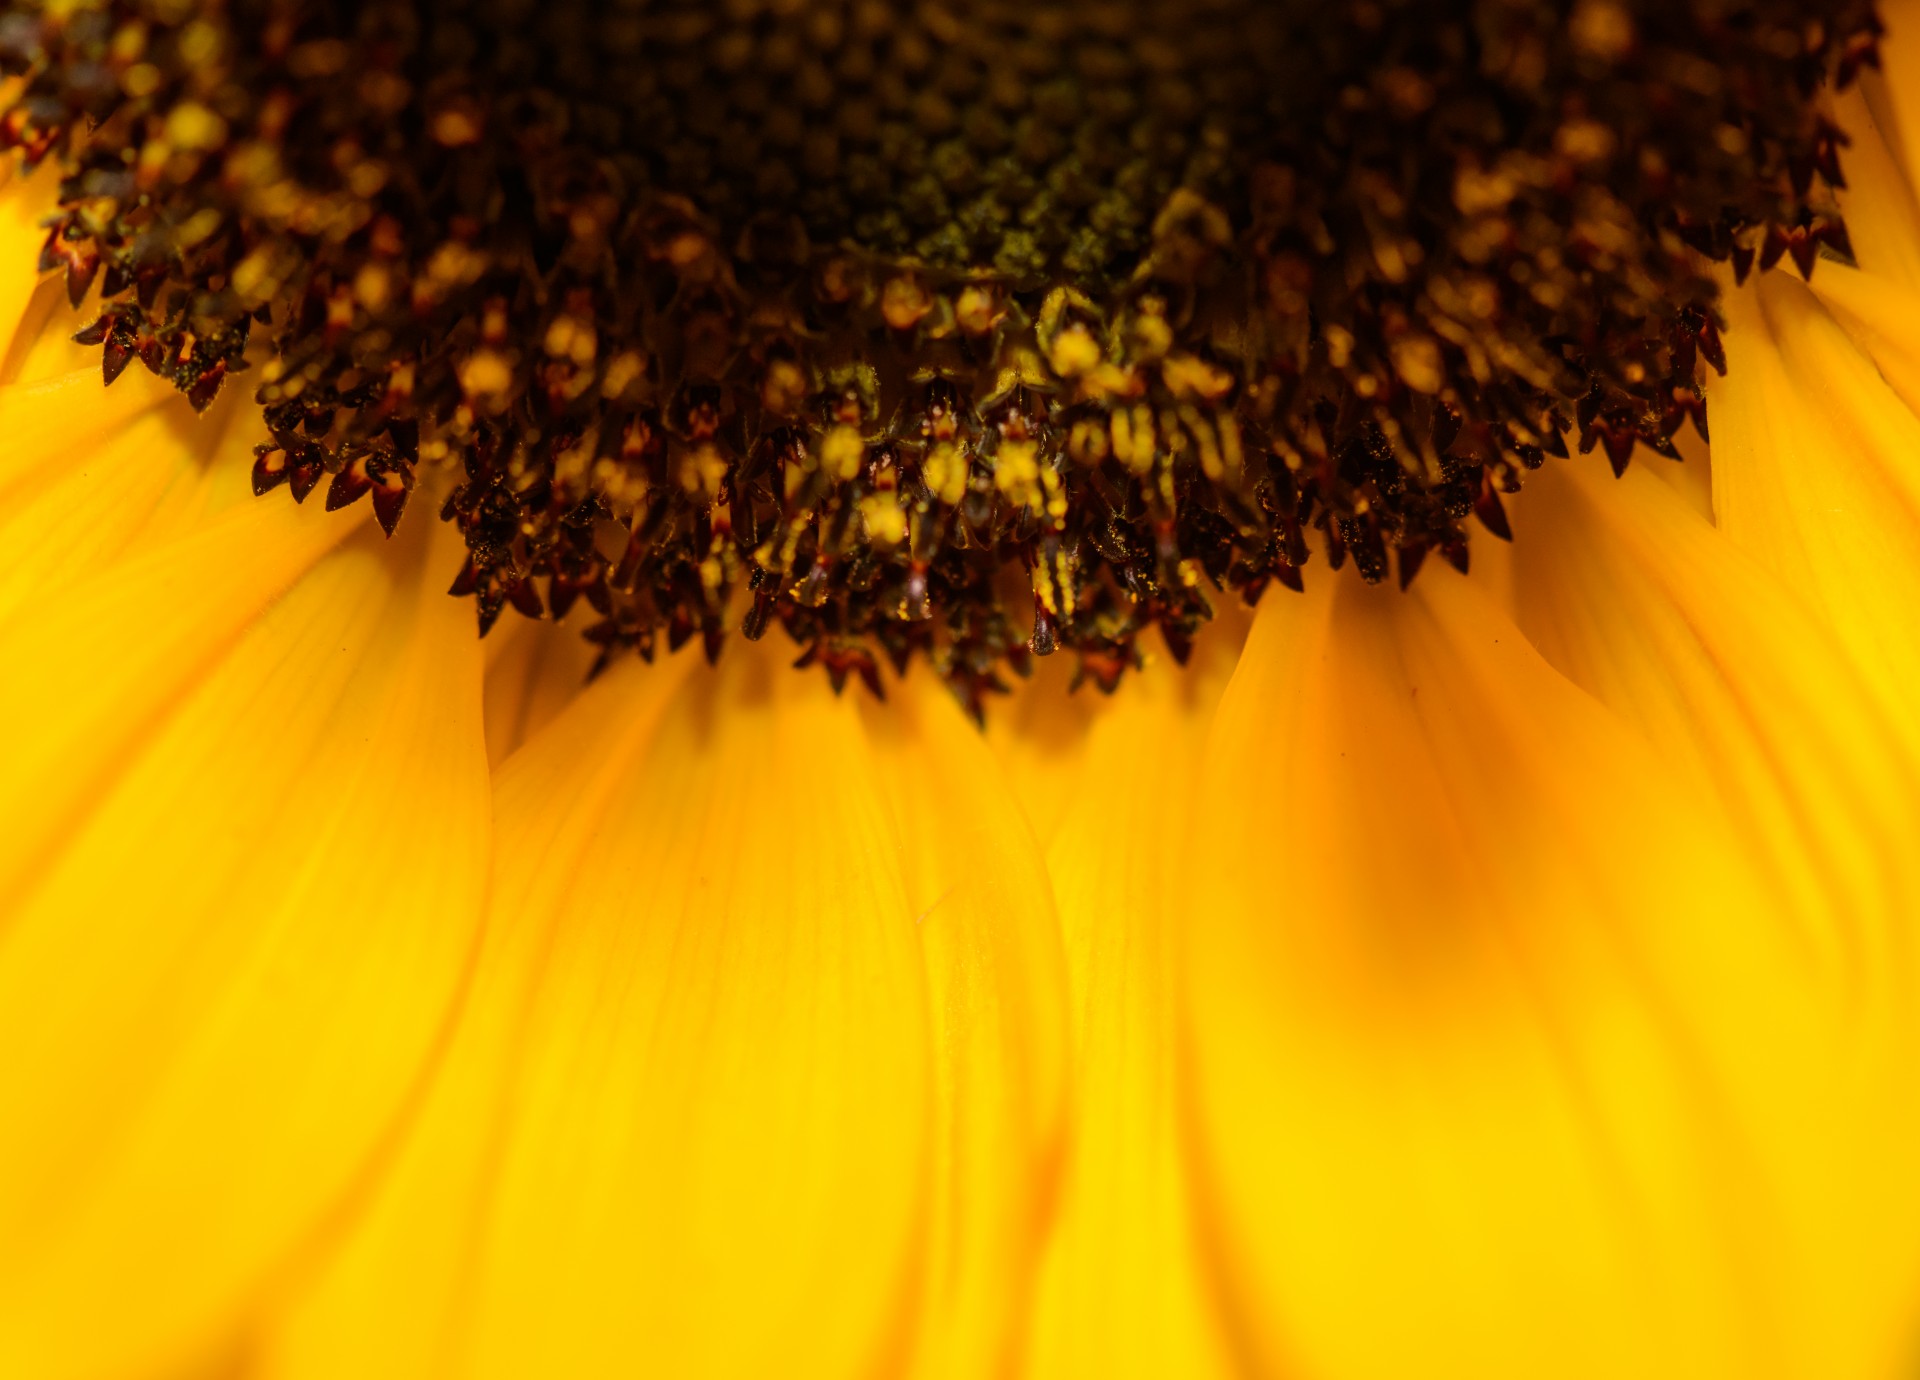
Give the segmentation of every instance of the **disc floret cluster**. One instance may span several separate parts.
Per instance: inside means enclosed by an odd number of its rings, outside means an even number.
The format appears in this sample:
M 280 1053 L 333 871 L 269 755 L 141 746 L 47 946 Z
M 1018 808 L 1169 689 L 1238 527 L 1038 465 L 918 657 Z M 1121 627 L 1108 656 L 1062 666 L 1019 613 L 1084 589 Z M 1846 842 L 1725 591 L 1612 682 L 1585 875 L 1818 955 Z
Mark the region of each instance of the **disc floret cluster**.
M 1713 275 L 1850 255 L 1833 199 L 1845 137 L 1825 116 L 1821 92 L 1874 65 L 1879 23 L 1862 0 L 1301 0 L 975 0 L 467 0 L 65 0 L 9 6 L 0 22 L 0 141 L 63 179 L 41 264 L 62 271 L 109 384 L 137 359 L 203 407 L 242 374 L 266 419 L 253 484 L 337 507 L 367 499 L 389 532 L 424 492 L 467 541 L 453 591 L 473 598 L 483 633 L 503 614 L 575 618 L 608 658 L 781 627 L 837 683 L 926 659 L 972 710 L 1032 657 L 1065 649 L 1103 690 L 1139 663 L 1148 628 L 1183 660 L 1214 599 L 1300 585 L 1311 552 L 1405 584 L 1431 553 L 1465 569 L 1470 524 L 1507 536 L 1500 496 L 1549 456 L 1601 447 L 1618 470 L 1640 449 L 1675 458 L 1674 432 L 1707 425 L 1699 373 L 1721 367 Z

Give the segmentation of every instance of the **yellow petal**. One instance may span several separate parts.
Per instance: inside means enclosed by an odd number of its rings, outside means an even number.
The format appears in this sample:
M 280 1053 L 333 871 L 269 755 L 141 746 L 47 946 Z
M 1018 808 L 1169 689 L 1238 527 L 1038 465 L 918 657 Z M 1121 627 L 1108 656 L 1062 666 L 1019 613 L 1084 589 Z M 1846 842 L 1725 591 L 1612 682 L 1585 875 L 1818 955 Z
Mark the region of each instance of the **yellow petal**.
M 1920 421 L 1902 402 L 1869 358 L 1802 284 L 1776 271 L 1726 297 L 1728 374 L 1710 385 L 1715 516 L 1720 530 L 1809 604 L 1911 729 L 1916 718 L 1914 687 L 1920 687 L 1920 580 Z
M 1078 786 L 1094 727 L 1114 706 L 1126 703 L 1127 693 L 1100 694 L 1090 680 L 1078 690 L 1071 689 L 1076 669 L 1070 654 L 1039 660 L 1029 681 L 1016 682 L 1009 697 L 990 699 L 985 724 L 987 738 L 1039 839 L 1049 848 L 1067 822 L 1069 810 L 1086 798 Z M 1183 671 L 1161 648 L 1156 633 L 1142 637 L 1144 670 L 1128 673 L 1121 683 L 1127 690 L 1146 682 L 1160 687 L 1154 691 L 1200 720 L 1210 714 L 1247 634 L 1248 614 L 1237 602 L 1222 602 L 1195 642 L 1192 672 Z
M 454 1373 L 475 1252 L 484 1232 L 525 1032 L 550 952 L 569 933 L 576 881 L 608 839 L 605 823 L 618 791 L 632 791 L 642 758 L 692 661 L 672 657 L 658 667 L 623 664 L 573 702 L 493 783 L 495 855 L 488 909 L 492 917 L 472 988 L 415 1120 L 374 1190 L 288 1293 L 271 1328 L 262 1336 L 255 1370 L 260 1376 L 417 1378 Z M 592 880 L 606 891 L 604 873 L 621 861 L 600 853 Z
M 1835 115 L 1852 139 L 1844 159 L 1849 185 L 1840 198 L 1859 268 L 1823 261 L 1810 282 L 1813 291 L 1875 363 L 1888 383 L 1911 410 L 1920 410 L 1920 332 L 1913 326 L 1920 309 L 1920 201 L 1896 150 L 1884 136 L 1891 94 L 1877 78 L 1837 97 Z
M 1808 1242 L 1831 1243 L 1818 1217 L 1861 1149 L 1831 1116 L 1832 1037 L 1793 945 L 1712 816 L 1641 742 L 1544 663 L 1472 587 L 1442 570 L 1408 595 L 1326 580 L 1304 600 L 1268 601 L 1220 711 L 1206 782 L 1219 849 L 1196 868 L 1190 983 L 1193 1141 L 1209 1239 L 1240 1342 L 1258 1372 L 1306 1377 L 1867 1375 L 1887 1372 L 1898 1243 L 1856 1238 L 1857 1261 L 1805 1256 Z M 1822 1279 L 1845 1263 L 1844 1286 Z
M 39 382 L 9 384 L 0 388 L 0 425 L 9 441 L 0 452 L 0 496 L 10 505 L 24 500 L 85 464 L 102 442 L 109 442 L 141 415 L 178 395 L 174 389 L 139 369 L 111 389 L 103 389 L 97 370 L 76 370 Z M 154 457 L 165 472 L 198 452 L 191 447 L 179 457 L 164 451 Z
M 582 636 L 577 615 L 573 626 L 516 617 L 502 620 L 486 639 L 485 709 L 489 763 L 496 768 L 563 710 L 583 690 L 598 648 Z
M 0 171 L 0 356 L 14 341 L 30 342 L 33 335 L 28 314 L 43 275 L 36 268 L 48 231 L 40 222 L 56 209 L 60 175 L 57 159 L 48 159 L 30 176 L 24 176 L 14 169 L 15 160 L 9 155 L 5 169 Z
M 1920 289 L 1882 275 L 1850 269 L 1840 265 L 1823 265 L 1813 284 L 1816 295 L 1878 369 L 1884 381 L 1910 410 L 1920 409 L 1920 334 L 1913 325 L 1920 310 Z
M 896 830 L 893 800 L 854 703 L 787 669 L 770 648 L 731 648 L 717 676 L 676 657 L 653 669 L 627 661 L 583 694 L 503 768 L 496 793 L 497 853 L 489 944 L 446 1064 L 390 1177 L 342 1247 L 295 1293 L 267 1348 L 268 1373 L 298 1376 L 895 1374 L 907 1365 L 928 1242 L 935 1238 L 933 1134 L 958 1127 L 952 1149 L 977 1144 L 965 1125 L 937 1118 L 920 930 L 942 914 Z M 948 1014 L 1025 1026 L 1032 982 Z M 970 924 L 985 913 L 956 894 L 956 916 Z M 1032 938 L 991 948 L 995 967 Z M 961 997 L 954 973 L 941 996 Z
M 223 408 L 217 418 L 200 418 L 178 393 L 161 405 L 144 409 L 92 442 L 60 437 L 52 448 L 56 461 L 43 466 L 34 483 L 19 484 L 0 508 L 0 548 L 8 552 L 7 566 L 0 572 L 0 621 L 29 604 L 49 605 L 75 583 L 127 554 L 172 508 L 185 505 L 205 481 L 210 451 L 219 445 L 230 409 Z M 219 476 L 250 503 L 246 476 L 223 467 Z M 98 406 L 101 389 L 97 378 L 83 378 L 87 404 Z M 275 495 L 269 502 L 287 503 L 286 495 Z
M 1066 939 L 1074 1018 L 1073 1134 L 1039 1289 L 1033 1335 L 1023 1373 L 1041 1377 L 1203 1377 L 1230 1373 L 1193 1237 L 1177 1131 L 1177 926 L 1193 871 L 1189 851 L 1196 766 L 1239 639 L 1231 614 L 1224 629 L 1209 629 L 1188 672 L 1164 663 L 1133 677 L 1109 700 L 1087 688 L 1070 697 L 1056 676 L 1020 693 L 998 742 L 1019 763 L 1040 810 L 1057 821 L 1046 855 Z
M 70 304 L 63 274 L 43 277 L 28 299 L 11 343 L 0 357 L 0 382 L 10 386 L 41 382 L 80 370 L 91 374 L 97 386 L 102 381 L 101 346 L 84 346 L 72 339 L 75 333 L 98 316 L 100 308 L 96 287 L 77 311 Z M 31 266 L 30 259 L 19 261 L 16 267 Z M 135 370 L 125 378 L 143 374 L 145 370 Z
M 664 1374 L 763 1375 L 881 1370 L 907 1337 L 926 1184 L 928 1108 L 925 992 L 909 906 L 897 869 L 879 865 L 893 843 L 853 707 L 814 678 L 792 679 L 772 655 L 741 650 L 721 674 L 684 687 L 610 800 L 589 849 L 559 876 L 541 854 L 520 851 L 515 797 L 503 783 L 497 819 L 502 845 L 496 880 L 504 927 L 554 912 L 533 893 L 565 896 L 512 1070 L 514 1115 L 501 1143 L 457 1349 L 467 1371 L 481 1375 L 600 1375 L 646 1361 Z M 533 759 L 522 775 L 576 773 L 578 765 Z
M 1852 1198 L 1821 1206 L 1830 1234 L 1821 1280 L 1833 1286 L 1862 1260 L 1870 1277 L 1840 1286 L 1859 1294 L 1911 1274 L 1912 1264 L 1861 1248 L 1864 1241 L 1920 1240 L 1920 1206 L 1909 1165 L 1920 1152 L 1920 1127 L 1910 1090 L 1920 1081 L 1920 1020 L 1912 917 L 1920 914 L 1920 860 L 1910 842 L 1920 833 L 1920 790 L 1912 755 L 1843 650 L 1793 596 L 1638 465 L 1616 482 L 1598 463 L 1571 462 L 1534 477 L 1512 513 L 1520 627 L 1552 664 L 1622 717 L 1674 769 L 1719 801 L 1749 870 L 1793 919 L 1807 987 L 1831 1007 L 1846 1039 L 1831 1076 L 1858 1112 Z
M 1595 459 L 1549 467 L 1531 479 L 1514 506 L 1513 582 L 1519 626 L 1548 662 L 1628 722 L 1662 759 L 1719 802 L 1753 869 L 1800 920 L 1808 957 L 1847 999 L 1870 1004 L 1904 988 L 1905 918 L 1920 912 L 1920 860 L 1910 841 L 1920 830 L 1920 782 L 1894 728 L 1838 643 L 1797 598 L 1639 463 L 1616 481 Z
M 1067 1053 L 1066 974 L 1047 871 L 1036 841 L 979 733 L 934 679 L 922 672 L 893 687 L 886 706 L 861 705 L 877 772 L 893 809 L 900 862 L 925 961 L 932 1025 L 935 1100 L 931 1208 L 913 1375 L 964 1380 L 1009 1373 L 1026 1329 L 1039 1246 L 1048 1222 L 1063 1146 Z
M 1833 97 L 1834 117 L 1851 139 L 1842 157 L 1848 186 L 1837 193 L 1849 238 L 1860 268 L 1877 278 L 1895 282 L 1908 292 L 1920 289 L 1920 208 L 1900 155 L 1884 134 L 1881 119 L 1891 117 L 1884 83 L 1869 80 Z M 1823 287 L 1829 264 L 1822 262 L 1811 280 L 1817 291 Z
M 1880 47 L 1881 72 L 1864 71 L 1862 84 L 1877 125 L 1891 153 L 1910 186 L 1920 189 L 1920 5 L 1913 0 L 1884 0 L 1876 7 L 1887 31 Z M 1850 182 L 1854 180 L 1849 149 L 1845 165 Z
M 341 1206 L 415 1090 L 469 963 L 482 902 L 488 821 L 477 650 L 467 612 L 443 593 L 451 549 L 422 522 L 389 545 L 372 532 L 325 558 L 258 618 L 259 590 L 236 595 L 215 578 L 178 581 L 159 607 L 124 568 L 105 592 L 65 605 L 119 615 L 120 623 L 61 628 L 37 642 L 16 623 L 9 644 L 43 732 L 75 750 L 111 725 L 113 744 L 90 760 L 57 828 L 43 828 L 31 884 L 9 894 L 0 951 L 0 1373 L 33 1377 L 196 1374 L 237 1347 L 251 1306 L 296 1248 Z M 172 692 L 153 695 L 139 678 L 73 687 L 83 712 L 67 720 L 49 686 L 63 658 L 95 668 L 132 660 Z M 33 828 L 35 800 L 9 772 L 8 829 Z M 186 626 L 207 627 L 185 668 L 175 664 Z M 244 553 L 225 530 L 194 552 Z M 244 582 L 245 561 L 197 568 Z M 161 575 L 196 568 L 183 556 Z M 143 633 L 136 610 L 161 625 Z
M 987 739 L 1042 846 L 1050 846 L 1064 824 L 1092 727 L 1110 701 L 1089 688 L 1085 694 L 1068 692 L 1071 669 L 1067 657 L 1059 656 L 1040 662 L 1031 681 L 1017 687 L 1010 699 L 989 701 L 985 725 Z
M 1841 207 L 1860 268 L 1822 262 L 1810 282 L 1815 293 L 1878 366 L 1885 379 L 1911 409 L 1920 410 L 1920 333 L 1913 324 L 1920 309 L 1920 203 L 1895 141 L 1886 136 L 1896 118 L 1892 92 L 1878 74 L 1869 72 L 1861 85 L 1835 98 L 1835 116 L 1852 139 L 1844 160 L 1849 185 L 1841 194 Z M 1883 61 L 1903 64 L 1916 53 L 1904 43 L 1892 43 Z M 1907 15 L 1895 27 L 1905 34 Z
M 365 517 L 364 507 L 333 514 L 302 510 L 277 496 L 264 501 L 246 501 L 73 583 L 54 598 L 27 604 L 0 623 L 0 657 L 14 673 L 0 679 L 0 717 L 15 726 L 7 772 L 0 779 L 0 816 L 9 822 L 0 835 L 0 899 L 16 894 L 50 860 L 52 847 L 131 752 L 161 723 L 167 711 L 225 654 L 265 607 Z

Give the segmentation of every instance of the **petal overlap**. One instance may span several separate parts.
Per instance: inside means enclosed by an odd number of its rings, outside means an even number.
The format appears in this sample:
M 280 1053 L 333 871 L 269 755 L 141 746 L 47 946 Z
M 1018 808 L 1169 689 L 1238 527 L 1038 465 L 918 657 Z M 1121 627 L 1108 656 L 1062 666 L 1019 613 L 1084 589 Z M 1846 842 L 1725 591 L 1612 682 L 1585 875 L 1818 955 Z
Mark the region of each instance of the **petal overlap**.
M 346 1199 L 392 1133 L 421 1078 L 463 981 L 477 930 L 488 840 L 478 652 L 467 621 L 441 591 L 436 533 L 418 524 L 389 547 L 370 529 L 288 580 L 291 588 L 210 596 L 182 574 L 217 549 L 228 579 L 246 571 L 265 511 L 167 552 L 175 616 L 196 630 L 198 658 L 177 673 L 133 655 L 152 683 L 111 679 L 119 699 L 92 684 L 65 721 L 49 673 L 14 689 L 42 697 L 35 714 L 57 749 L 48 770 L 75 769 L 70 745 L 111 725 L 116 730 L 8 890 L 0 932 L 0 1023 L 9 1053 L 0 1070 L 10 1129 L 0 1147 L 0 1371 L 43 1377 L 177 1374 L 231 1360 L 271 1280 Z M 70 602 L 128 620 L 151 612 L 148 564 L 118 564 Z M 8 648 L 50 668 L 68 656 L 96 667 L 125 646 L 75 647 L 73 630 L 14 622 Z M 9 771 L 8 793 L 33 790 L 31 774 Z M 131 625 L 94 626 L 97 634 L 138 640 Z
M 1058 1142 L 1057 1078 L 1043 1054 L 1059 1020 L 1052 910 L 1030 835 L 979 774 L 992 769 L 949 703 L 912 704 L 922 729 L 864 717 L 816 680 L 790 677 L 765 650 L 742 645 L 713 674 L 686 662 L 615 668 L 500 769 L 489 945 L 444 1065 L 389 1179 L 356 1226 L 292 1295 L 266 1349 L 272 1375 L 601 1373 L 641 1365 L 680 1375 L 982 1373 L 1008 1352 L 1023 1323 L 1021 1282 Z M 396 1328 L 393 1297 L 413 1300 Z
M 1811 1253 L 1862 1148 L 1848 1095 L 1829 1086 L 1844 1026 L 1806 982 L 1792 936 L 1703 798 L 1604 707 L 1556 673 L 1478 590 L 1444 572 L 1406 596 L 1335 580 L 1263 609 L 1218 717 L 1206 779 L 1217 843 L 1197 889 L 1187 981 L 1194 1167 L 1215 1266 L 1244 1359 L 1258 1373 L 1362 1378 L 1413 1373 L 1758 1375 L 1873 1374 L 1896 1345 L 1889 1297 L 1849 1297 L 1860 1277 L 1897 1289 L 1912 1278 L 1897 1240 L 1837 1290 L 1820 1273 L 1846 1257 Z
M 1179 1132 L 1179 965 L 1194 869 L 1192 843 L 1201 799 L 1197 774 L 1214 708 L 1231 672 L 1238 641 L 1236 617 L 1229 611 L 1184 670 L 1163 660 L 1133 675 L 1113 697 L 1099 697 L 1089 684 L 1069 694 L 1064 666 L 1048 668 L 989 729 L 1018 781 L 1029 813 L 1048 828 L 1047 857 L 1066 946 L 1073 1015 L 1073 1133 L 1036 1293 L 1036 1323 L 1022 1373 L 1034 1376 L 1206 1376 L 1232 1373 L 1200 1266 Z

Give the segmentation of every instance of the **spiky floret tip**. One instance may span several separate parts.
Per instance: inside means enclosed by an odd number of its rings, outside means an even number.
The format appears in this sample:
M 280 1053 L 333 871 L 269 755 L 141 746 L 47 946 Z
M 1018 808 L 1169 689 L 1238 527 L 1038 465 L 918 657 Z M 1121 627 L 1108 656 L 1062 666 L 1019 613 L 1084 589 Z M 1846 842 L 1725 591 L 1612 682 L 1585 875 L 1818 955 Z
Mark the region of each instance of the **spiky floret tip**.
M 228 378 L 252 369 L 269 433 L 253 481 L 334 507 L 368 498 L 387 530 L 433 475 L 470 553 L 452 588 L 475 599 L 483 633 L 505 608 L 562 618 L 583 601 L 603 656 L 782 626 L 837 682 L 926 657 L 973 709 L 1030 655 L 1071 649 L 1085 678 L 1111 690 L 1151 626 L 1183 658 L 1215 592 L 1300 585 L 1310 549 L 1406 583 L 1432 552 L 1465 568 L 1469 518 L 1506 537 L 1500 496 L 1548 456 L 1600 446 L 1618 468 L 1640 447 L 1670 457 L 1681 425 L 1707 430 L 1699 371 L 1721 367 L 1711 260 L 1750 270 L 1851 253 L 1834 201 L 1844 140 L 1818 94 L 1877 62 L 1872 5 L 1769 0 L 1404 0 L 911 4 L 899 0 L 503 5 L 85 0 L 12 6 L 0 20 L 1 142 L 64 176 L 42 261 L 99 311 L 78 338 L 99 346 L 108 383 L 137 358 L 205 408 Z

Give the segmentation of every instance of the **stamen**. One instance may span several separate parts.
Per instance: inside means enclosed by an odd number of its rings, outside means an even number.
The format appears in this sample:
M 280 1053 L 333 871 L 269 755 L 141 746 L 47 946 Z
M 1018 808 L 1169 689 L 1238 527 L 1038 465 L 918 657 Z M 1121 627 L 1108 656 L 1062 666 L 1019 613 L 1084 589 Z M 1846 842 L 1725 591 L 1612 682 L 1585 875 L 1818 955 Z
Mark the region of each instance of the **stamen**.
M 532 618 L 590 604 L 602 659 L 700 638 L 714 656 L 733 618 L 754 639 L 776 622 L 838 683 L 927 658 L 973 711 L 1033 656 L 1068 648 L 1103 691 L 1138 664 L 1147 627 L 1182 661 L 1218 590 L 1255 601 L 1272 581 L 1298 590 L 1311 551 L 1408 584 L 1430 552 L 1466 568 L 1469 517 L 1506 539 L 1500 496 L 1571 439 L 1623 469 L 1639 446 L 1671 458 L 1681 424 L 1707 431 L 1699 371 L 1723 368 L 1709 259 L 1747 272 L 1851 253 L 1833 201 L 1845 136 L 1823 116 L 1818 91 L 1873 65 L 1880 28 L 1869 0 L 1579 0 L 1575 3 L 1161 0 L 771 0 L 500 3 L 70 0 L 13 6 L 0 22 L 0 142 L 66 174 L 41 266 L 62 270 L 76 307 L 97 287 L 102 311 L 77 337 L 99 347 L 108 384 L 136 358 L 205 408 L 228 377 L 252 370 L 268 429 L 253 484 L 340 507 L 367 498 L 390 533 L 429 467 L 456 474 L 443 508 L 471 553 L 452 589 L 475 600 L 483 634 L 508 606 Z

